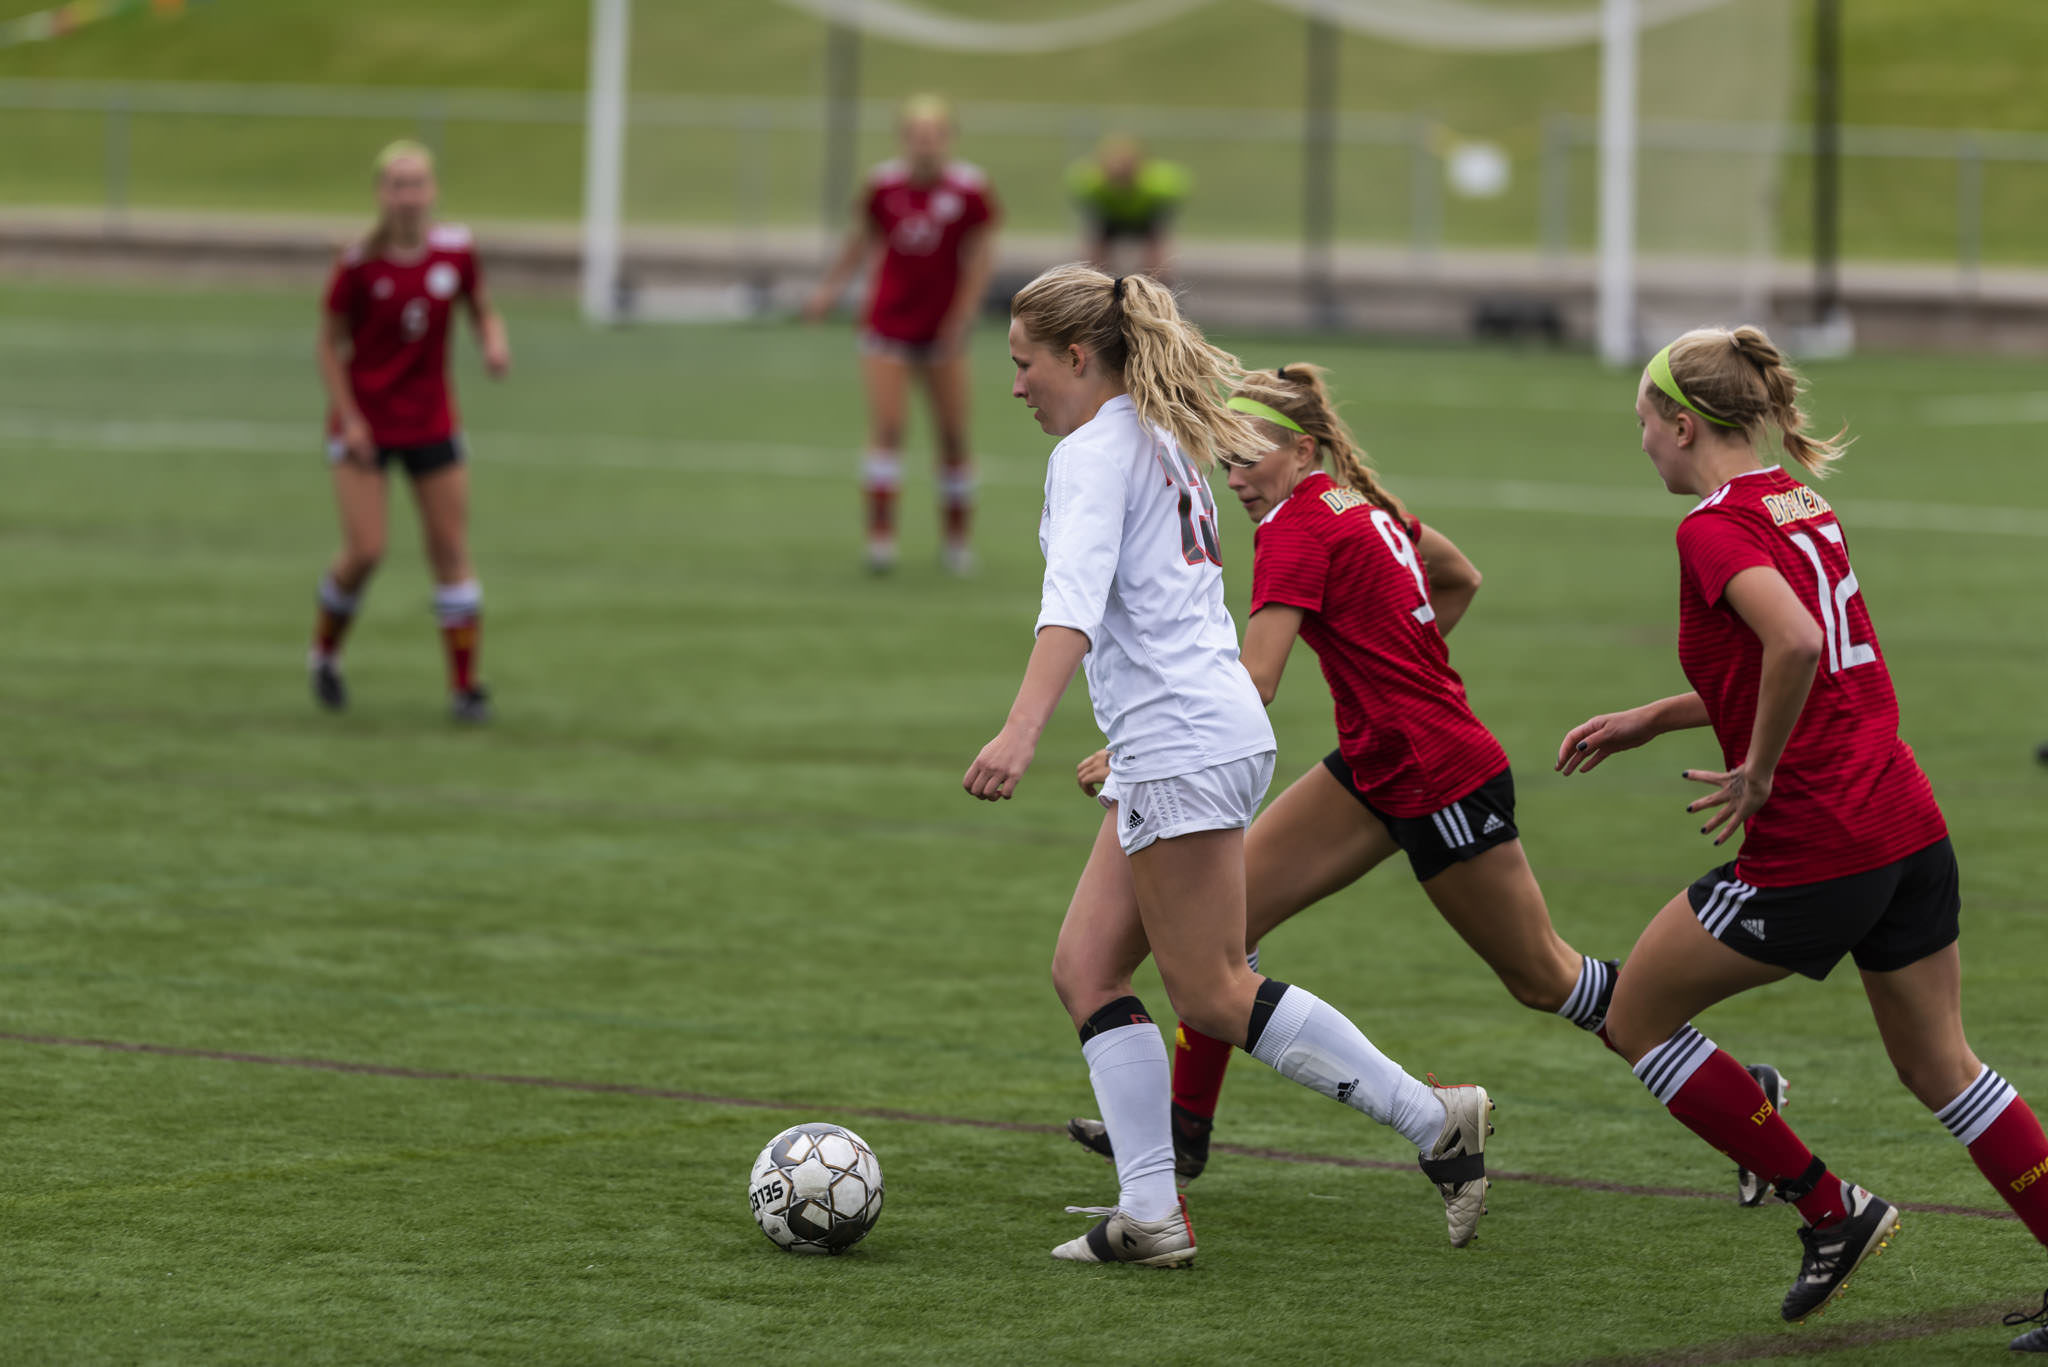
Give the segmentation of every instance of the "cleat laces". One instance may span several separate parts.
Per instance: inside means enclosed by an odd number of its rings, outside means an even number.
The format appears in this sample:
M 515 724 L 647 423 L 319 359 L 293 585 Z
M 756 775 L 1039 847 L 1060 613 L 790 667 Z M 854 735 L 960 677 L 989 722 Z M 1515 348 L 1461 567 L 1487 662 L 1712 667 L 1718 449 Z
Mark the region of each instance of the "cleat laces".
M 2008 1327 L 2017 1327 L 2024 1324 L 2039 1323 L 2048 1324 L 2048 1291 L 2044 1291 L 2041 1307 L 2031 1313 L 2013 1312 L 2003 1316 L 2002 1323 Z

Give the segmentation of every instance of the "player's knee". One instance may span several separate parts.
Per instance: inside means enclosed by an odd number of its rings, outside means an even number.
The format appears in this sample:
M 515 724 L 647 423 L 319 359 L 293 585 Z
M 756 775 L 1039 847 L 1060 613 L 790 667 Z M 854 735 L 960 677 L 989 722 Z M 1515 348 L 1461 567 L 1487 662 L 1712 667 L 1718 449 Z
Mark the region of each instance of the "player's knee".
M 1982 1065 L 1966 1050 L 1959 1053 L 1953 1051 L 1893 1057 L 1895 1073 L 1902 1085 L 1930 1110 L 1939 1110 L 1960 1095 L 1975 1079 Z
M 384 555 L 385 547 L 381 540 L 366 539 L 351 542 L 344 550 L 337 563 L 333 575 L 337 585 L 345 591 L 353 593 L 372 576 L 379 566 Z
M 1560 984 L 1547 978 L 1518 970 L 1507 970 L 1498 973 L 1502 983 L 1520 1005 L 1541 1012 L 1554 1013 L 1564 1005 L 1576 983 L 1569 982 Z
M 1051 973 L 1054 988 L 1063 1005 L 1077 1021 L 1116 996 L 1121 982 L 1119 975 L 1106 971 L 1102 965 L 1089 962 L 1088 958 L 1061 945 L 1055 950 Z

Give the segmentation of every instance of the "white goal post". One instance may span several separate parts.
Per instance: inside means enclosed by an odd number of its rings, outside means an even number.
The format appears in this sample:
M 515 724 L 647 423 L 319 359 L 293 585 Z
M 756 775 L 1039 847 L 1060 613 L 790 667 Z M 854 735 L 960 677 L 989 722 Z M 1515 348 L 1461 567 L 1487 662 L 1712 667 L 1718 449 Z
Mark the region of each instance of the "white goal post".
M 1141 31 L 1223 3 L 1290 14 L 1382 41 L 1447 51 L 1543 53 L 1599 45 L 1595 339 L 1601 359 L 1620 366 L 1639 360 L 1645 333 L 1659 324 L 1640 315 L 1638 263 L 1668 261 L 1677 238 L 1669 221 L 1684 201 L 1669 186 L 1679 164 L 1666 147 L 1647 165 L 1639 164 L 1638 145 L 1678 108 L 1663 86 L 1644 93 L 1638 78 L 1647 34 L 1668 45 L 1662 33 L 1714 12 L 1729 16 L 1720 26 L 1740 38 L 1740 14 L 1774 8 L 1779 0 L 1585 0 L 1539 9 L 1482 0 L 1273 0 L 1096 0 L 1090 13 L 1047 19 L 975 19 L 920 0 L 756 0 L 788 9 L 796 22 L 827 22 L 889 42 L 933 49 L 988 52 L 1062 52 L 1114 34 Z M 591 323 L 617 323 L 631 307 L 621 280 L 633 35 L 631 0 L 590 0 L 590 48 L 584 168 L 582 314 Z M 1720 54 L 1719 65 L 1735 71 L 1760 67 L 1755 49 Z M 1739 228 L 1742 208 L 1721 211 Z M 1751 179 L 1775 183 L 1774 168 Z M 1774 117 L 1767 111 L 1756 116 L 1761 127 Z
M 619 322 L 621 241 L 631 0 L 592 0 L 585 145 L 581 306 L 585 320 L 595 323 Z

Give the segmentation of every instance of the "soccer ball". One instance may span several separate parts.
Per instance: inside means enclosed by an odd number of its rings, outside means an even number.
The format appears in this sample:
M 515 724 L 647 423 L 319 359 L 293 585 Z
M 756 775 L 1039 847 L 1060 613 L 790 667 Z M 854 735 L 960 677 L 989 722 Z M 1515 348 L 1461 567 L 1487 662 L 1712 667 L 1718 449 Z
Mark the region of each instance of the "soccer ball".
M 755 1162 L 749 1182 L 749 1200 L 756 1223 L 775 1245 L 789 1252 L 840 1254 L 869 1234 L 881 1215 L 884 1197 L 882 1173 L 874 1153 L 856 1133 L 830 1123 L 806 1123 L 786 1129 L 767 1144 Z

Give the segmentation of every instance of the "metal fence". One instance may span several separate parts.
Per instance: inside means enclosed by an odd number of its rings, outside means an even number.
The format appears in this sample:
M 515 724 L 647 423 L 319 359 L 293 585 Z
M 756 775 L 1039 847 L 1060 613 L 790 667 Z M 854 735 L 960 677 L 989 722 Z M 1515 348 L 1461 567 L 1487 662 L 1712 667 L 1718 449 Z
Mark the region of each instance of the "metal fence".
M 450 208 L 482 218 L 571 221 L 578 216 L 584 98 L 564 92 L 0 80 L 0 203 L 98 208 L 115 228 L 135 209 L 190 209 L 214 212 L 360 212 L 367 149 L 380 139 L 410 133 L 445 151 Z M 1504 194 L 1468 201 L 1447 190 L 1442 159 L 1456 137 L 1431 113 L 1343 113 L 1318 134 L 1336 145 L 1312 164 L 1304 155 L 1304 116 L 1289 109 L 1080 107 L 966 102 L 960 107 L 964 152 L 988 166 L 1013 227 L 1056 232 L 1069 224 L 1061 173 L 1108 129 L 1128 131 L 1192 169 L 1197 189 L 1182 226 L 1189 237 L 1300 245 L 1319 212 L 1334 223 L 1338 241 L 1400 245 L 1421 256 L 1446 247 L 1487 247 L 1569 254 L 1591 245 L 1595 124 L 1584 116 L 1551 113 L 1499 138 L 1515 172 Z M 1842 131 L 1844 255 L 1950 263 L 1965 285 L 1987 264 L 2048 265 L 2048 238 L 2034 228 L 2048 204 L 2048 134 L 1848 126 Z M 729 227 L 739 238 L 770 227 L 816 225 L 821 191 L 845 172 L 828 164 L 824 101 L 638 95 L 629 104 L 627 224 Z M 1776 244 L 1787 255 L 1801 252 L 1806 231 L 1808 132 L 1783 125 L 1646 123 L 1640 135 L 1645 158 L 1772 156 L 1777 162 Z M 864 101 L 852 152 L 863 160 L 887 155 L 893 107 Z

